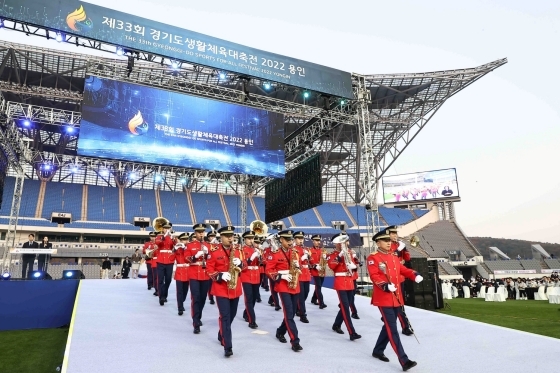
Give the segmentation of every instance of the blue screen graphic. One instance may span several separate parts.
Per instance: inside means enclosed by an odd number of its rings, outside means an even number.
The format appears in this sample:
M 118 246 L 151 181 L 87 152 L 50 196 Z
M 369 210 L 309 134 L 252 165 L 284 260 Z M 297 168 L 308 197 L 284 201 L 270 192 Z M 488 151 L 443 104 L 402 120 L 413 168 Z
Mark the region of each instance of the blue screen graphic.
M 285 175 L 284 150 L 284 127 L 282 115 L 258 109 L 122 82 L 88 76 L 85 85 L 78 148 L 79 155 L 208 170 L 281 178 Z

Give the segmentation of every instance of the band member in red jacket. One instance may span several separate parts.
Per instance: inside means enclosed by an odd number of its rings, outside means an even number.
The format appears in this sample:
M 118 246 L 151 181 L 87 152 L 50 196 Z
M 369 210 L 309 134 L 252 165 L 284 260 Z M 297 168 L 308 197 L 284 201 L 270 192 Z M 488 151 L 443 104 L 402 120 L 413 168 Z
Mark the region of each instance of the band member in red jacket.
M 310 272 L 315 284 L 315 289 L 311 301 L 312 304 L 319 305 L 320 310 L 327 307 L 323 300 L 322 289 L 326 268 L 322 268 L 321 262 L 326 265 L 327 254 L 321 245 L 321 235 L 313 235 L 311 238 L 313 243 L 313 247 L 309 249 L 310 253 L 310 257 L 309 261 L 310 265 Z
M 145 260 L 146 267 L 147 273 L 147 286 L 149 291 L 153 287 L 157 289 L 157 284 L 154 284 L 154 274 L 152 268 L 152 258 L 148 258 L 146 255 L 148 250 L 149 251 L 155 250 L 155 244 L 156 232 L 150 232 L 149 234 L 150 240 L 144 244 L 142 252 L 144 256 Z
M 305 304 L 309 292 L 311 277 L 309 266 L 309 253 L 308 249 L 304 247 L 304 239 L 305 235 L 303 231 L 296 231 L 293 236 L 294 238 L 294 248 L 298 249 L 298 253 L 301 263 L 301 273 L 299 277 L 300 286 L 300 290 L 297 308 L 297 314 L 300 318 L 300 321 L 304 323 L 309 323 L 307 316 Z
M 276 338 L 282 343 L 286 343 L 285 333 L 288 332 L 293 351 L 299 352 L 303 349 L 300 344 L 297 327 L 294 321 L 294 315 L 296 311 L 300 290 L 299 281 L 295 281 L 290 272 L 290 268 L 293 263 L 294 269 L 301 266 L 300 260 L 297 250 L 292 248 L 293 238 L 293 231 L 289 230 L 285 230 L 278 233 L 280 247 L 271 251 L 267 258 L 265 273 L 274 281 L 273 285 L 282 303 L 284 319 L 276 332 Z M 270 238 L 273 240 L 277 238 Z
M 259 255 L 259 277 L 260 279 L 259 286 L 257 289 L 256 298 L 256 302 L 259 303 L 261 302 L 260 288 L 263 280 L 266 276 L 264 272 L 265 265 L 262 254 L 263 252 L 261 248 L 262 241 L 262 237 L 256 235 L 254 239 L 253 240 L 253 245 L 256 251 L 258 251 Z
M 267 281 L 268 281 L 271 294 L 269 298 L 268 303 L 270 306 L 274 306 L 276 311 L 280 310 L 281 309 L 280 302 L 278 295 L 279 294 L 275 291 L 274 284 L 274 280 L 267 275 Z M 266 263 L 269 257 L 271 257 L 271 252 L 272 248 L 270 247 L 266 247 L 263 251 L 263 261 L 265 264 L 265 275 L 266 273 Z
M 216 240 L 217 235 L 215 231 L 213 230 L 207 233 L 206 232 L 206 237 L 204 239 L 204 243 L 205 241 L 208 245 L 210 247 L 215 244 L 219 243 L 217 239 Z M 211 283 L 208 290 L 208 299 L 210 304 L 213 305 L 215 304 L 214 296 L 211 293 Z
M 239 299 L 242 293 L 242 287 L 240 278 L 235 279 L 231 272 L 235 268 L 237 272 L 242 274 L 246 269 L 246 263 L 243 256 L 243 252 L 239 246 L 232 244 L 235 227 L 231 226 L 226 226 L 218 229 L 221 239 L 221 244 L 212 247 L 207 259 L 207 270 L 209 275 L 212 279 L 212 288 L 211 292 L 215 296 L 219 311 L 219 328 L 218 339 L 224 348 L 224 355 L 227 357 L 233 355 L 232 346 L 232 338 L 231 325 L 236 315 Z
M 193 334 L 199 334 L 202 324 L 201 319 L 203 310 L 211 281 L 207 273 L 207 256 L 209 252 L 209 245 L 204 242 L 204 233 L 206 229 L 206 224 L 199 223 L 193 226 L 194 234 L 194 240 L 188 244 L 185 250 L 185 260 L 189 265 L 189 276 L 191 296 L 191 314 L 193 321 Z
M 357 267 L 353 260 L 350 252 L 346 247 L 342 247 L 346 244 L 336 243 L 335 249 L 328 257 L 328 266 L 334 273 L 334 288 L 337 292 L 339 299 L 339 310 L 332 328 L 337 334 L 345 334 L 341 329 L 342 322 L 344 322 L 349 333 L 351 341 L 362 338 L 354 328 L 350 315 L 349 307 L 354 290 L 353 272 Z M 338 233 L 331 238 L 334 240 L 340 236 L 345 236 L 345 233 Z
M 359 277 L 358 270 L 357 268 L 352 271 L 352 277 L 354 285 L 354 290 L 351 294 L 350 302 L 349 305 L 351 313 L 351 318 L 360 319 L 357 309 L 355 305 L 355 296 L 357 289 L 357 281 Z M 351 254 L 352 262 L 357 266 L 362 266 L 362 264 L 357 257 L 357 253 L 353 249 L 349 248 L 349 253 Z
M 175 245 L 175 252 L 176 268 L 175 272 L 176 290 L 176 296 L 179 316 L 183 315 L 184 311 L 184 302 L 187 296 L 189 288 L 189 284 L 188 269 L 189 264 L 185 262 L 184 251 L 188 243 L 189 237 L 188 233 L 183 233 L 177 237 L 180 242 Z
M 260 252 L 254 248 L 254 241 L 255 233 L 252 231 L 246 231 L 242 236 L 244 243 L 242 250 L 247 264 L 247 270 L 241 273 L 241 279 L 245 305 L 245 309 L 243 313 L 244 320 L 248 322 L 250 328 L 254 329 L 258 328 L 254 308 L 256 301 L 260 283 L 260 273 L 259 269 L 260 259 Z
M 391 240 L 391 252 L 398 256 L 400 261 L 403 265 L 411 260 L 411 256 L 404 242 L 398 239 L 398 227 L 393 225 L 386 228 L 389 232 Z M 402 330 L 403 335 L 412 336 L 413 333 L 408 322 L 408 318 L 406 316 L 404 306 L 402 312 L 398 315 Z M 404 293 L 404 283 L 405 279 L 402 275 L 399 284 L 401 292 Z
M 371 356 L 388 363 L 389 359 L 384 354 L 384 350 L 389 342 L 397 355 L 403 371 L 407 371 L 418 364 L 414 361 L 410 360 L 406 354 L 401 343 L 397 329 L 396 322 L 398 315 L 402 312 L 403 298 L 400 290 L 399 283 L 401 275 L 418 283 L 424 279 L 418 273 L 404 266 L 400 261 L 398 257 L 391 252 L 391 244 L 390 233 L 388 229 L 383 229 L 373 237 L 377 245 L 378 251 L 369 255 L 367 259 L 367 266 L 369 275 L 374 285 L 374 289 L 372 297 L 372 304 L 379 308 L 384 324 L 381 331 Z
M 173 269 L 175 260 L 174 246 L 178 241 L 172 237 L 171 230 L 171 224 L 164 224 L 161 232 L 157 236 L 155 242 L 157 246 L 156 252 L 157 256 L 158 290 L 159 298 L 159 302 L 162 307 L 167 300 L 168 290 L 171 282 Z

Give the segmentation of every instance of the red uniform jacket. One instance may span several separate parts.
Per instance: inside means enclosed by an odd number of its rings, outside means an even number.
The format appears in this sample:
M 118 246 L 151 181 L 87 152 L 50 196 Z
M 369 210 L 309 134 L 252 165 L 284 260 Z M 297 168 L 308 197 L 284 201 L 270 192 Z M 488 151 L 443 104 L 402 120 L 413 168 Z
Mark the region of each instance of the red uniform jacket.
M 207 271 L 210 277 L 213 281 L 212 282 L 211 294 L 218 297 L 222 297 L 232 299 L 240 297 L 242 293 L 242 287 L 240 278 L 238 278 L 236 289 L 228 289 L 228 281 L 218 280 L 219 272 L 228 272 L 230 264 L 229 262 L 230 250 L 220 245 L 214 245 L 210 250 L 207 260 Z M 235 249 L 234 257 L 241 259 L 241 273 L 246 270 L 246 263 L 244 259 L 242 250 L 238 249 Z
M 258 257 L 251 261 L 250 259 L 252 255 L 255 251 L 255 248 L 247 246 L 243 246 L 242 250 L 245 261 L 247 265 L 247 270 L 241 273 L 241 281 L 244 283 L 256 284 L 260 284 L 260 260 Z
M 192 279 L 201 281 L 210 279 L 207 272 L 207 254 L 195 259 L 195 256 L 198 251 L 202 250 L 203 246 L 206 246 L 209 253 L 213 245 L 207 244 L 195 240 L 195 241 L 188 243 L 184 251 L 185 261 L 190 264 L 188 268 L 189 274 L 189 279 Z
M 144 244 L 142 252 L 145 256 L 146 255 L 146 251 L 149 250 L 153 250 L 155 247 L 155 243 L 154 243 L 150 241 Z M 148 268 L 151 265 L 152 259 L 146 257 L 145 261 Z
M 299 256 L 301 265 L 301 272 L 302 272 L 299 277 L 299 281 L 307 282 L 311 282 L 311 277 L 309 261 L 309 256 L 306 260 L 301 260 L 302 256 L 304 255 L 306 250 L 308 249 L 302 246 L 295 246 L 295 247 L 298 251 Z
M 174 279 L 176 280 L 185 282 L 189 280 L 188 269 L 189 265 L 186 261 L 184 255 L 184 249 L 182 248 L 178 248 L 175 253 L 176 267 Z
M 169 235 L 164 237 L 165 236 L 161 234 L 156 237 L 155 243 L 159 247 L 156 251 L 158 263 L 167 264 L 173 264 L 175 261 L 174 245 L 177 243 L 176 240 Z
M 334 290 L 354 290 L 353 272 L 348 270 L 345 262 L 344 258 L 339 257 L 340 251 L 336 250 L 329 255 L 327 259 L 329 268 L 334 271 Z
M 414 280 L 417 273 L 401 264 L 400 259 L 393 253 L 383 253 L 379 251 L 369 255 L 367 259 L 367 266 L 369 275 L 374 285 L 372 299 L 371 303 L 376 306 L 385 307 L 400 307 L 399 303 L 396 298 L 395 295 L 399 298 L 401 304 L 404 304 L 400 285 L 400 276 L 403 275 L 407 278 Z M 393 283 L 397 289 L 394 296 L 391 292 L 384 291 L 383 287 L 389 283 Z M 382 271 L 384 265 L 386 274 Z
M 399 251 L 398 252 L 399 242 L 392 241 L 391 244 L 391 251 L 397 254 L 397 256 L 401 259 L 399 260 L 409 261 L 411 260 L 411 256 L 409 252 L 406 248 L 406 246 L 403 250 Z
M 293 294 L 298 294 L 300 291 L 299 280 L 295 289 L 290 289 L 286 280 L 280 278 L 278 271 L 286 270 L 290 270 L 291 251 L 285 252 L 281 247 L 276 253 L 271 250 L 266 258 L 266 267 L 265 272 L 271 279 L 275 280 L 274 287 L 275 292 L 281 292 Z M 291 249 L 293 250 L 297 253 L 297 249 Z
M 355 258 L 353 255 L 357 253 L 354 250 L 350 249 L 350 254 L 352 258 L 353 263 L 356 264 L 357 268 L 352 271 L 352 278 L 353 280 L 357 280 L 359 276 L 358 275 L 358 271 L 359 263 L 360 263 L 357 257 Z
M 262 250 L 260 250 L 261 254 L 260 262 L 259 267 L 259 274 L 264 274 L 265 266 L 264 254 Z
M 321 248 L 317 248 L 313 247 L 309 249 L 310 255 L 309 264 L 310 262 L 310 274 L 315 277 L 319 276 L 319 272 L 316 268 L 316 266 L 320 264 L 321 258 L 323 254 L 323 249 Z M 328 257 L 328 254 L 324 254 L 327 255 Z

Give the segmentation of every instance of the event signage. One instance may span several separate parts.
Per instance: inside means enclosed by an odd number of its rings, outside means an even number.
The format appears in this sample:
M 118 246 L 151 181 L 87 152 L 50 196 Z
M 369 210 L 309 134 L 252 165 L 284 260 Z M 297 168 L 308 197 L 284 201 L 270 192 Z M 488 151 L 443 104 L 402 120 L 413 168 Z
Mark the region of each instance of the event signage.
M 382 177 L 382 182 L 384 202 L 396 204 L 424 202 L 434 200 L 456 199 L 460 198 L 456 173 L 456 169 L 452 168 L 450 169 L 436 170 Z
M 560 269 L 541 269 L 541 273 L 546 274 L 557 272 L 559 272 L 560 274 Z
M 285 172 L 284 151 L 284 123 L 282 115 L 260 109 L 229 103 L 113 80 L 86 76 L 78 145 L 78 155 L 147 163 L 282 178 Z M 163 175 L 154 175 L 156 182 L 163 182 Z M 131 179 L 138 176 L 130 173 Z
M 104 42 L 119 47 L 156 54 L 180 61 L 184 61 L 291 85 L 333 95 L 353 99 L 351 73 L 226 41 L 221 39 L 85 2 L 74 0 L 1 0 L 0 17 L 27 23 L 60 31 L 64 33 Z M 257 28 L 250 32 L 258 32 Z
M 537 273 L 536 270 L 494 270 L 494 274 L 501 274 L 499 275 L 506 274 L 535 274 Z

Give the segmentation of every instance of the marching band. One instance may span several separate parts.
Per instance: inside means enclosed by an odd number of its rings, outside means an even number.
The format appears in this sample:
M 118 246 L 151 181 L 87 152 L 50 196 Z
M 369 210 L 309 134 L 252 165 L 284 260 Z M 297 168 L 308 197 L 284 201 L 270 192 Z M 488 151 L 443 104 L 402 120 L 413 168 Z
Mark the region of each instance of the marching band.
M 333 272 L 334 282 L 333 287 L 339 298 L 338 312 L 331 329 L 339 334 L 346 334 L 341 328 L 343 322 L 352 342 L 362 337 L 357 333 L 352 319 L 359 319 L 354 302 L 358 272 L 358 267 L 362 265 L 356 252 L 349 247 L 349 237 L 344 231 L 331 237 L 335 249 L 329 253 L 322 247 L 320 235 L 311 236 L 313 247 L 304 247 L 305 232 L 286 230 L 267 236 L 266 224 L 259 221 L 253 222 L 248 230 L 239 239 L 235 234 L 235 227 L 229 225 L 207 233 L 207 225 L 200 223 L 193 226 L 193 234 L 183 233 L 174 237 L 171 224 L 166 218 L 156 218 L 153 225 L 157 232 L 150 232 L 150 240 L 144 244 L 143 253 L 147 269 L 147 285 L 149 291 L 153 287 L 162 307 L 167 301 L 168 291 L 174 266 L 174 274 L 178 315 L 182 316 L 185 311 L 184 303 L 190 288 L 191 292 L 191 312 L 194 334 L 199 334 L 202 324 L 202 314 L 207 296 L 217 304 L 219 315 L 218 324 L 219 328 L 218 339 L 224 350 L 224 357 L 233 356 L 233 339 L 231 325 L 237 313 L 239 299 L 243 294 L 244 306 L 243 317 L 250 329 L 257 329 L 255 304 L 260 301 L 260 286 L 271 293 L 268 303 L 277 310 L 282 310 L 282 320 L 274 335 L 282 343 L 288 343 L 287 334 L 293 351 L 298 352 L 303 350 L 294 317 L 299 315 L 301 323 L 309 323 L 305 302 L 309 293 L 311 277 L 315 285 L 311 303 L 317 305 L 322 310 L 327 307 L 323 300 L 322 287 L 328 269 Z M 404 372 L 418 364 L 408 358 L 400 341 L 396 327 L 397 319 L 401 322 L 405 336 L 414 334 L 404 310 L 401 284 L 406 277 L 419 283 L 423 279 L 418 273 L 403 264 L 411 258 L 404 244 L 398 240 L 397 227 L 391 226 L 373 236 L 378 249 L 367 257 L 367 271 L 373 283 L 372 304 L 378 307 L 384 324 L 372 353 L 373 357 L 385 362 L 390 360 L 383 354 L 388 343 L 392 345 Z

